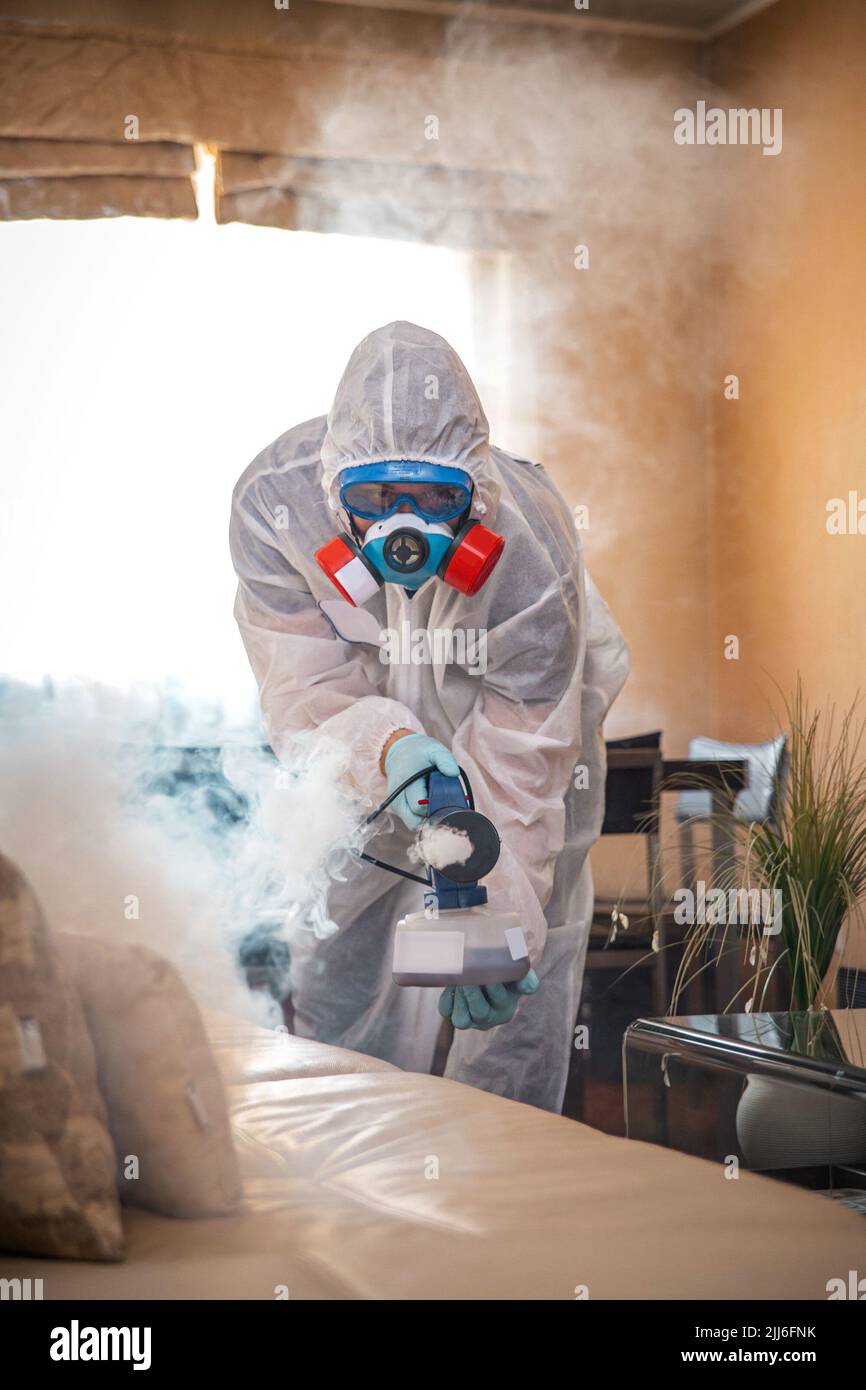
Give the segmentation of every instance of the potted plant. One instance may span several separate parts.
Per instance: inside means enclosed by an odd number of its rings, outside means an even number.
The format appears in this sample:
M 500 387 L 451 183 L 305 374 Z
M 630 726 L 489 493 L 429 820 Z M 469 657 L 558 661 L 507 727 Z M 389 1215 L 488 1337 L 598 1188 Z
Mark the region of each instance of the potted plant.
M 794 1012 L 818 1008 L 822 989 L 832 988 L 836 971 L 832 969 L 837 941 L 846 919 L 860 924 L 866 879 L 866 722 L 859 714 L 860 702 L 856 699 L 840 719 L 833 708 L 826 714 L 810 709 L 799 681 L 793 699 L 785 702 L 790 730 L 787 759 L 776 784 L 772 816 L 764 821 L 739 825 L 732 806 L 713 810 L 711 819 L 719 836 L 732 847 L 713 882 L 728 897 L 733 890 L 750 909 L 741 945 L 752 972 L 727 1009 L 759 1010 L 770 980 L 778 971 L 787 980 L 788 1006 Z M 706 922 L 690 924 L 686 936 L 684 953 L 674 986 L 674 1005 L 692 972 L 718 960 L 719 951 L 737 948 L 737 937 L 718 931 L 719 923 L 709 911 Z M 770 942 L 778 940 L 771 959 Z
M 786 702 L 790 732 L 787 763 L 776 785 L 772 816 L 763 822 L 738 824 L 732 805 L 712 811 L 711 826 L 732 851 L 714 878 L 726 902 L 732 889 L 749 908 L 748 920 L 731 929 L 729 916 L 720 935 L 718 915 L 708 912 L 705 921 L 688 925 L 672 1006 L 693 974 L 717 962 L 723 950 L 741 950 L 750 974 L 726 1007 L 735 1012 L 759 1012 L 773 977 L 784 978 L 796 1047 L 808 1055 L 832 1060 L 841 1056 L 834 1021 L 821 1001 L 834 987 L 838 964 L 833 968 L 837 942 L 846 920 L 859 924 L 866 885 L 866 725 L 857 699 L 840 718 L 832 707 L 826 714 L 810 708 L 799 680 L 792 700 Z M 866 1102 L 750 1073 L 738 1106 L 736 1126 L 742 1152 L 750 1168 L 795 1168 L 866 1160 Z

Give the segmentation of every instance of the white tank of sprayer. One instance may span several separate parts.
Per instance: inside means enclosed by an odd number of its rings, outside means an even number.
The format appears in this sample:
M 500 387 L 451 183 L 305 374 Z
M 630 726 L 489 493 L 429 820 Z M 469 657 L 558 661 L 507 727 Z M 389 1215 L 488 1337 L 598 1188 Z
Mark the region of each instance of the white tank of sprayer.
M 486 985 L 519 981 L 529 971 L 530 961 L 520 922 L 514 913 L 496 910 L 485 904 L 479 906 L 440 910 L 428 916 L 429 910 L 409 914 L 398 921 L 395 934 L 392 973 L 397 985 L 438 986 Z

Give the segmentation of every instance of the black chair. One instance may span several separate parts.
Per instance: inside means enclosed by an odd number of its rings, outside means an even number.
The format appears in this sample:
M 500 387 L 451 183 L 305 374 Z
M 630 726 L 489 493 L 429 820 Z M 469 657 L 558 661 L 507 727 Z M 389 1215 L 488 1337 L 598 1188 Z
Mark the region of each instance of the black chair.
M 617 898 L 596 897 L 586 963 L 587 969 L 624 971 L 633 966 L 650 971 L 654 1011 L 661 1016 L 665 1012 L 669 996 L 669 972 L 666 948 L 668 934 L 662 900 L 659 808 L 662 773 L 661 732 L 654 732 L 607 742 L 607 768 L 604 818 L 600 835 L 638 835 L 644 839 L 646 863 L 646 892 L 639 897 Z M 622 922 L 623 913 L 628 921 L 627 929 Z

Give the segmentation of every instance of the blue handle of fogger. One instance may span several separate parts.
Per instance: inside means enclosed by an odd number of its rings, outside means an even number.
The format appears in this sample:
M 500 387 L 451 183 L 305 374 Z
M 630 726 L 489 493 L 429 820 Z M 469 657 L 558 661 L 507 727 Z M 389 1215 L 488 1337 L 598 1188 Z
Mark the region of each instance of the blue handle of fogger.
M 484 905 L 487 901 L 487 890 L 476 883 L 457 883 L 432 865 L 430 871 L 435 902 L 440 908 L 459 908 Z M 470 802 L 460 778 L 447 776 L 437 771 L 431 771 L 428 776 L 428 800 L 427 815 L 429 820 L 449 811 L 470 809 Z M 430 895 L 425 895 L 425 904 Z
M 446 809 L 463 809 L 470 805 L 459 777 L 451 777 L 434 770 L 428 774 L 428 798 L 427 817 Z

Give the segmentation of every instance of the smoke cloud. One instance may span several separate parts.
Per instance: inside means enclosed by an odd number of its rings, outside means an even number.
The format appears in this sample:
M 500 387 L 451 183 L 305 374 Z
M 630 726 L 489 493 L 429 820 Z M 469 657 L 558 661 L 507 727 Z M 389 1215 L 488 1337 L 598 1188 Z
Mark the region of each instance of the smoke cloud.
M 442 871 L 450 865 L 464 864 L 471 858 L 474 847 L 467 831 L 447 825 L 431 826 L 423 825 L 420 831 L 418 838 L 408 851 L 408 857 L 417 863 L 422 863 Z
M 250 993 L 238 961 L 242 943 L 289 943 L 294 932 L 307 930 L 323 936 L 337 929 L 327 914 L 328 887 L 361 842 L 357 808 L 340 788 L 346 751 L 329 741 L 299 740 L 288 764 L 277 764 L 269 753 L 249 741 L 221 744 L 211 716 L 171 701 L 128 695 L 90 685 L 68 686 L 59 691 L 8 684 L 0 688 L 0 845 L 29 878 L 52 928 L 148 945 L 176 964 L 199 1005 L 270 1023 L 282 1021 L 276 1005 L 264 993 Z

